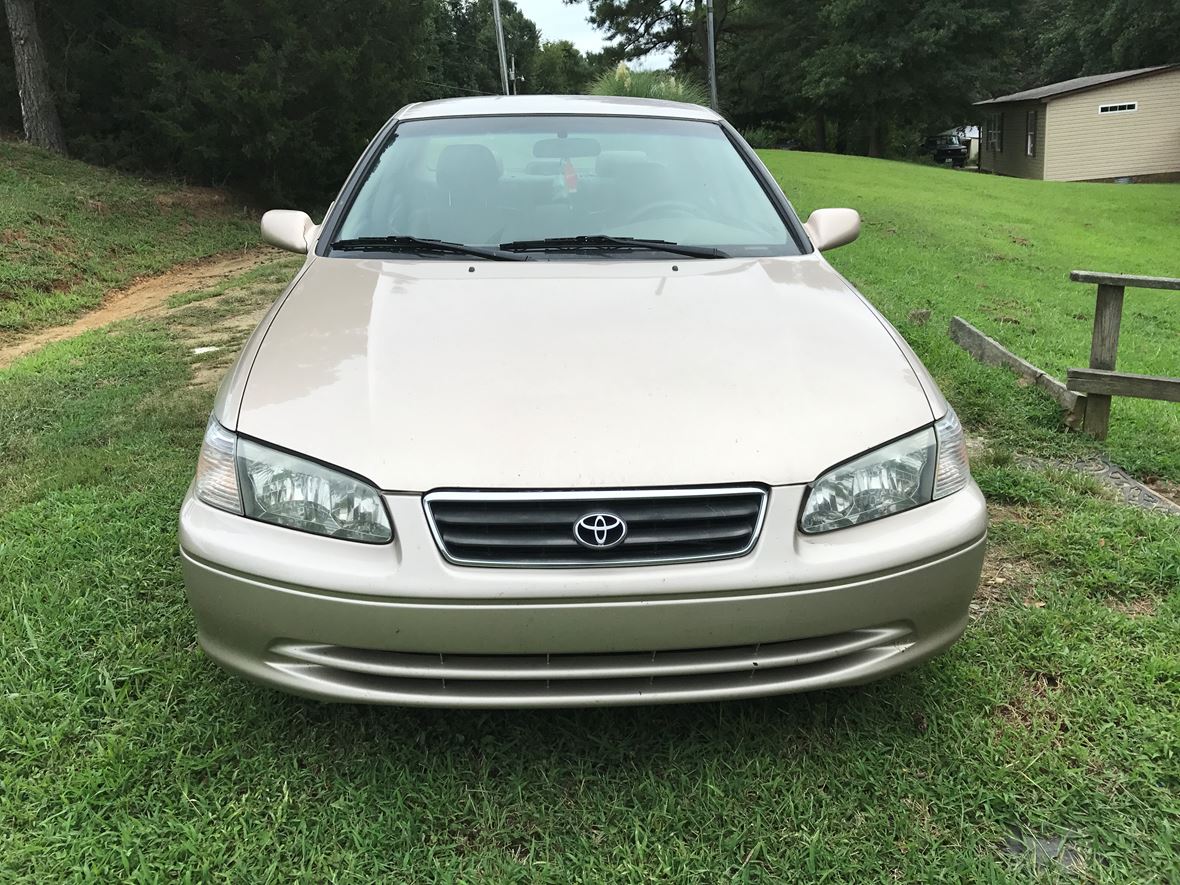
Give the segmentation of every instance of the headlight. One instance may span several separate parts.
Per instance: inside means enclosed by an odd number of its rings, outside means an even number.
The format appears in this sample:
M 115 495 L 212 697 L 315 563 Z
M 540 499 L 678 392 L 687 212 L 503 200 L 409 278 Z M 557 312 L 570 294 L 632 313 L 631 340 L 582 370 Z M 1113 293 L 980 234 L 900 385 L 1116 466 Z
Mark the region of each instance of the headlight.
M 206 433 L 197 468 L 196 495 L 211 506 L 261 521 L 336 538 L 373 543 L 385 543 L 392 539 L 392 530 L 378 492 L 364 482 L 311 461 L 236 436 L 211 418 Z
M 953 410 L 932 426 L 881 447 L 833 469 L 819 478 L 812 486 L 805 502 L 800 523 L 803 532 L 813 534 L 860 524 L 910 509 L 957 492 L 966 485 L 969 477 L 966 447 L 961 427 Z

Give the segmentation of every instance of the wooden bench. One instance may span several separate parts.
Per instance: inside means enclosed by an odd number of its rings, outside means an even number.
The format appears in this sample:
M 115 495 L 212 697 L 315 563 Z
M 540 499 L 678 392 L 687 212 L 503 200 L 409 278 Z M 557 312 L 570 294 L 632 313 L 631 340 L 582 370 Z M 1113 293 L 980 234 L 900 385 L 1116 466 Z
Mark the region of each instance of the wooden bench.
M 1180 279 L 1171 278 L 1113 274 L 1074 270 L 1069 276 L 1074 282 L 1097 284 L 1097 295 L 1089 369 L 1068 369 L 1066 387 L 1073 392 L 1085 394 L 1083 429 L 1099 439 L 1105 439 L 1109 428 L 1111 397 L 1117 395 L 1180 402 L 1180 378 L 1139 375 L 1115 371 L 1124 297 L 1126 288 L 1180 290 Z

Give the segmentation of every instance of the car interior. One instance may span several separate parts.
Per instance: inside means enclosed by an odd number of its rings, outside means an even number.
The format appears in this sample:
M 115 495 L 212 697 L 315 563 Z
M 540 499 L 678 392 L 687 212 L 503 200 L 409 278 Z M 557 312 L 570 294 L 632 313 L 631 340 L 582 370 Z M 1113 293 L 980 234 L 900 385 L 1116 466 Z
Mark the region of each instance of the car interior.
M 397 150 L 386 150 L 370 174 L 344 226 L 341 237 L 382 235 L 395 232 L 424 238 L 471 244 L 494 245 L 510 241 L 601 234 L 657 238 L 679 241 L 748 242 L 785 241 L 785 231 L 761 192 L 761 212 L 734 212 L 734 195 L 741 187 L 726 188 L 714 170 L 702 169 L 700 156 L 691 151 L 655 158 L 638 139 L 617 139 L 629 147 L 608 150 L 595 138 L 516 133 L 492 138 L 436 138 L 395 140 Z M 743 165 L 746 189 L 757 186 Z

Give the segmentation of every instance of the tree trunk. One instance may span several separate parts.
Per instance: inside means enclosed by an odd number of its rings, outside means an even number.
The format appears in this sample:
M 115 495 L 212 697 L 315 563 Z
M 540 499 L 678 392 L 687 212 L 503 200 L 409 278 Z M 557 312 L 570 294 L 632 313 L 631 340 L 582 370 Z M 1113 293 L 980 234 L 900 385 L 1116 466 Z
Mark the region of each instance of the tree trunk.
M 827 137 L 827 125 L 826 116 L 823 111 L 817 111 L 814 116 L 815 128 L 816 132 L 815 139 L 815 147 L 818 152 L 827 152 L 828 148 Z
M 878 158 L 883 157 L 885 137 L 885 126 L 879 121 L 874 121 L 870 126 L 868 152 L 868 156 Z
M 33 0 L 4 0 L 9 30 L 11 34 L 16 77 L 25 135 L 32 144 L 60 153 L 66 153 L 65 138 L 51 91 L 44 51 L 37 27 Z

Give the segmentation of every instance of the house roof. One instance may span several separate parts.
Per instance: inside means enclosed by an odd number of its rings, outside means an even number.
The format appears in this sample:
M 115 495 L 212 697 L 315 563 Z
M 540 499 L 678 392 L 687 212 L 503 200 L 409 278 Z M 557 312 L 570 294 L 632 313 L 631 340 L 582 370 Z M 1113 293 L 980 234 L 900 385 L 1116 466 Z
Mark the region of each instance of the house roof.
M 1180 68 L 1180 64 L 1166 64 L 1152 67 L 1085 76 L 973 103 L 977 106 L 1011 102 L 1045 100 L 1062 95 L 1089 89 L 1120 81 L 1139 77 L 1175 68 Z

